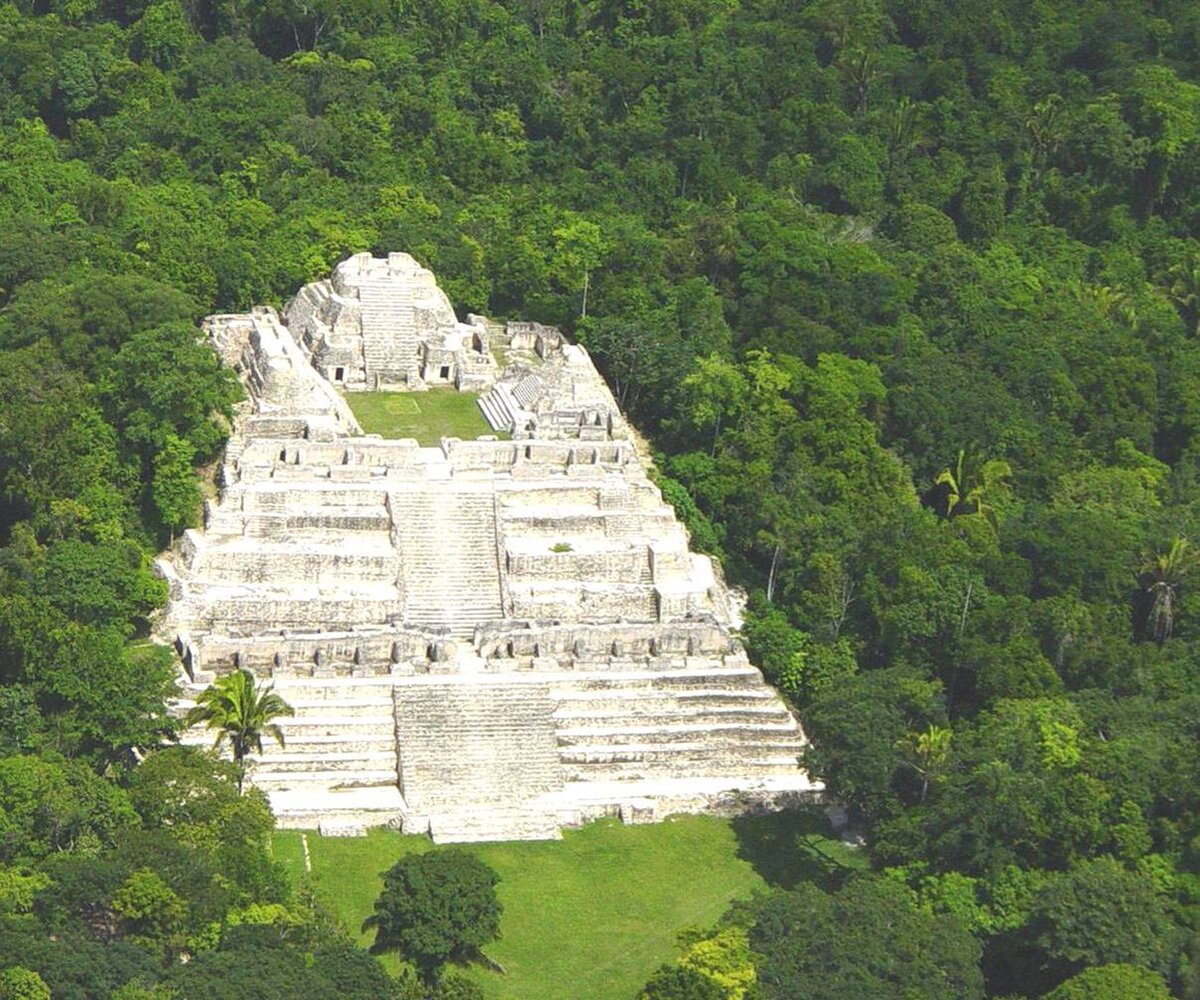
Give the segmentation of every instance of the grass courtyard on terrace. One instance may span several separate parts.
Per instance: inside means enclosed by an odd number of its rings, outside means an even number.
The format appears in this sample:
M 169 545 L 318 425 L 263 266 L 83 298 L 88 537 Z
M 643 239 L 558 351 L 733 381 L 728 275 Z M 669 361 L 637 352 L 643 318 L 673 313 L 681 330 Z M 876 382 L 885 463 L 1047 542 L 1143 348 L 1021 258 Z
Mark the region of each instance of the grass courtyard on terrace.
M 437 388 L 422 392 L 348 392 L 344 398 L 366 433 L 376 433 L 388 438 L 414 438 L 423 446 L 436 446 L 445 435 L 468 440 L 494 433 L 483 417 L 477 404 L 479 394 L 459 391 L 452 388 Z
M 659 824 L 627 827 L 608 819 L 565 833 L 562 842 L 517 842 L 463 845 L 499 873 L 498 895 L 504 907 L 500 938 L 484 951 L 507 970 L 504 976 L 475 966 L 468 971 L 492 1000 L 630 1000 L 658 966 L 677 957 L 676 935 L 685 928 L 711 926 L 735 899 L 745 899 L 773 884 L 788 887 L 801 880 L 829 878 L 829 861 L 857 868 L 862 859 L 828 835 L 819 813 L 745 818 L 733 821 L 701 816 L 678 817 Z M 374 933 L 359 934 L 382 885 L 382 873 L 404 854 L 432 849 L 427 838 L 374 830 L 365 838 L 325 838 L 307 833 L 313 869 L 310 877 L 315 896 L 367 945 Z M 276 856 L 285 865 L 298 885 L 305 877 L 300 833 L 282 830 L 275 836 Z M 391 955 L 384 960 L 391 972 L 397 971 L 398 961 Z

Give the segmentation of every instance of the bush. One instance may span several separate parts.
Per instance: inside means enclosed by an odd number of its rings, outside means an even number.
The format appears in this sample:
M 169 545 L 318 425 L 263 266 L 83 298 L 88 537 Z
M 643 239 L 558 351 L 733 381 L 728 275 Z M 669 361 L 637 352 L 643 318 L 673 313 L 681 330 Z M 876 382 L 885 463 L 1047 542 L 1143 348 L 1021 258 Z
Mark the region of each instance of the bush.
M 694 969 L 677 965 L 663 965 L 649 980 L 637 1000 L 724 1000 L 725 992 L 713 979 Z
M 1148 969 L 1124 964 L 1110 964 L 1088 969 L 1072 977 L 1044 996 L 1044 1000 L 1169 1000 L 1170 995 L 1161 977 Z

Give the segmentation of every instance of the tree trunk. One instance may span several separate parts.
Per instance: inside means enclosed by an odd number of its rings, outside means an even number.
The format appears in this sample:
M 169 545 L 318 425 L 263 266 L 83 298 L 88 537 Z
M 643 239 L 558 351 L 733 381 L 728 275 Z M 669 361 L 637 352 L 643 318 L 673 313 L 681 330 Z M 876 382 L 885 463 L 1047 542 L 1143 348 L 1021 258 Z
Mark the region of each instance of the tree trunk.
M 966 622 L 970 607 L 971 598 L 973 589 L 973 581 L 969 581 L 967 590 L 965 595 L 959 626 L 959 637 L 961 638 L 965 629 Z
M 775 578 L 781 549 L 781 545 L 777 543 L 775 546 L 768 577 L 767 588 L 766 594 L 768 601 L 773 601 L 773 597 L 775 582 Z

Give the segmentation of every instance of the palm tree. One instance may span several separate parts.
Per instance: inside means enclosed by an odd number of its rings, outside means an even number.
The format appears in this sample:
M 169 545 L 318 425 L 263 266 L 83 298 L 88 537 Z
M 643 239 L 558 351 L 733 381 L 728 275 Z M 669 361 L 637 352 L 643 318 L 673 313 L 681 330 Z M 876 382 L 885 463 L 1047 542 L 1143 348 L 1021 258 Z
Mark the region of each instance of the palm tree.
M 241 793 L 244 776 L 244 760 L 251 751 L 262 753 L 264 735 L 272 737 L 284 746 L 284 736 L 279 726 L 272 721 L 278 717 L 294 715 L 294 711 L 281 697 L 274 693 L 272 684 L 258 689 L 255 676 L 248 671 L 237 670 L 219 678 L 198 696 L 195 707 L 187 714 L 185 721 L 188 726 L 203 723 L 209 728 L 218 731 L 213 749 L 219 749 L 228 738 L 233 758 L 239 769 L 238 786 Z
M 900 741 L 916 759 L 906 762 L 920 775 L 922 783 L 920 797 L 920 802 L 924 803 L 931 783 L 937 778 L 944 767 L 949 756 L 953 736 L 951 728 L 937 726 L 931 723 L 924 732 L 910 733 Z
M 1171 283 L 1168 288 L 1168 295 L 1181 309 L 1194 334 L 1200 335 L 1200 256 L 1190 255 L 1187 260 L 1171 266 L 1168 270 L 1167 275 Z
M 1147 608 L 1144 620 L 1145 634 L 1161 645 L 1172 633 L 1177 617 L 1177 590 L 1188 575 L 1200 562 L 1200 554 L 1193 550 L 1186 538 L 1176 537 L 1166 553 L 1158 551 L 1144 558 L 1138 572 L 1139 596 Z
M 1012 475 L 1011 465 L 1000 459 L 991 459 L 976 468 L 966 449 L 960 449 L 954 468 L 945 468 L 935 481 L 934 490 L 941 490 L 938 499 L 945 499 L 938 512 L 948 519 L 961 516 L 977 515 L 986 519 L 994 528 L 998 528 L 998 512 L 992 501 L 1001 497 L 1010 490 L 1006 479 Z

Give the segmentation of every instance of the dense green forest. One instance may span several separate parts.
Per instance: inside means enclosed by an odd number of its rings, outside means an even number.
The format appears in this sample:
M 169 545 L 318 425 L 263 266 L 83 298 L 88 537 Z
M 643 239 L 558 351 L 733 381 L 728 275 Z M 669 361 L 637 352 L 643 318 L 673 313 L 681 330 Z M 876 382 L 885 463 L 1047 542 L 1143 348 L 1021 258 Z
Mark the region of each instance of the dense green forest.
M 663 488 L 703 547 L 752 593 L 744 635 L 755 659 L 795 704 L 814 742 L 803 763 L 847 806 L 872 864 L 742 906 L 646 986 L 651 998 L 743 997 L 749 967 L 761 997 L 1200 997 L 1200 547 L 1200 352 L 1200 4 L 1085 0 L 657 0 L 23 0 L 0 8 L 0 970 L 0 995 L 69 997 L 420 996 L 420 986 L 395 984 L 286 886 L 268 854 L 271 815 L 224 764 L 170 747 L 170 657 L 140 640 L 165 592 L 149 561 L 195 514 L 202 468 L 218 456 L 237 388 L 196 336 L 200 316 L 283 299 L 352 251 L 406 249 L 435 271 L 460 310 L 556 322 L 586 345 L 659 454 Z

